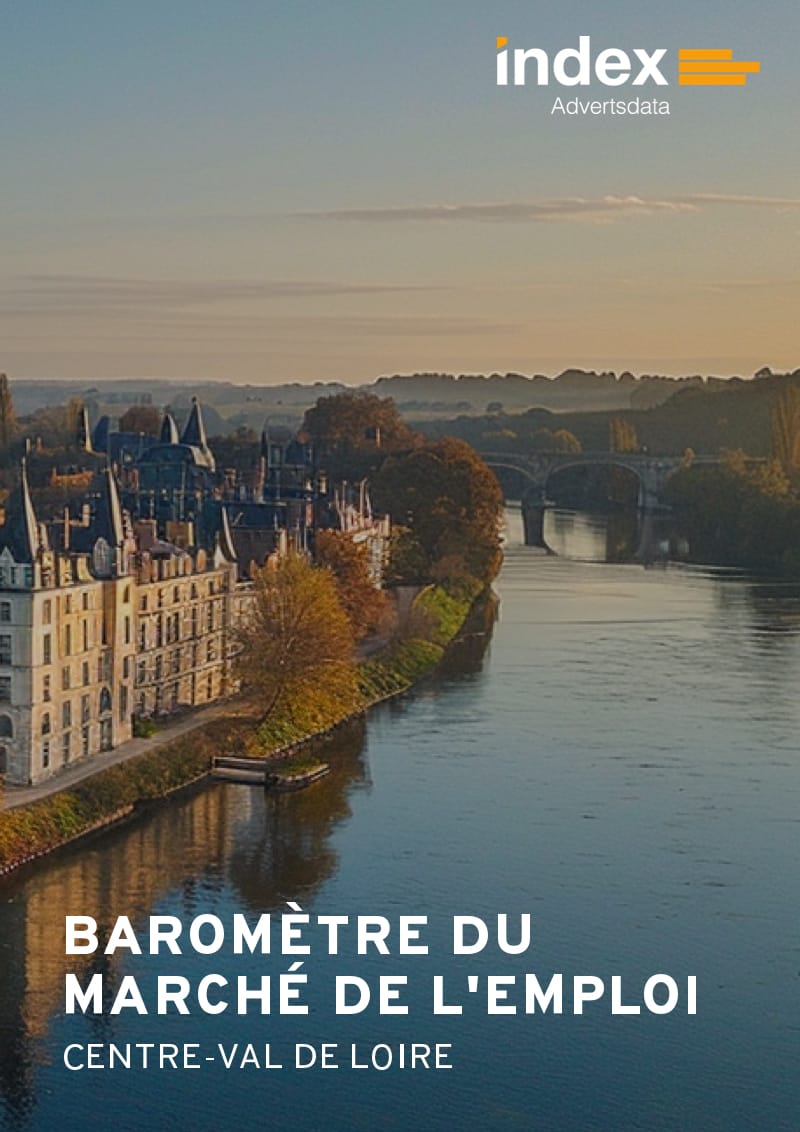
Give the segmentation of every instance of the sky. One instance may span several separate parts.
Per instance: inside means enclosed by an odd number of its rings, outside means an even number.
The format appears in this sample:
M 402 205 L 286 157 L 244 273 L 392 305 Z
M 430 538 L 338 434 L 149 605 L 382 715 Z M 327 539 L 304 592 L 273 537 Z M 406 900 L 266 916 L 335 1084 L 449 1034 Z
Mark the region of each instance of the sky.
M 633 372 L 743 374 L 800 367 L 797 329 L 800 294 L 799 6 L 795 0 L 690 2 L 467 0 L 290 0 L 138 0 L 14 0 L 4 8 L 0 55 L 0 367 L 13 378 L 171 377 L 257 383 L 370 380 L 381 374 L 424 371 L 556 373 L 569 366 Z M 507 36 L 511 47 L 575 48 L 581 35 L 591 36 L 592 50 L 666 47 L 666 87 L 497 87 L 495 79 L 496 37 Z M 678 87 L 676 58 L 681 47 L 723 47 L 762 66 L 744 87 Z M 628 99 L 669 100 L 669 117 L 551 115 L 554 99 Z

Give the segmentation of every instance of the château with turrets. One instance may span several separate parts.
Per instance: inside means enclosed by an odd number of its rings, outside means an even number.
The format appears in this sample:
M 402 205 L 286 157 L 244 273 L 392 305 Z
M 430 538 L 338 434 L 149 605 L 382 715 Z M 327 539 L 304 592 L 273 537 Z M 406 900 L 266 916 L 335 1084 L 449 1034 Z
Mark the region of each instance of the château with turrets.
M 296 438 L 275 440 L 265 431 L 253 469 L 219 470 L 207 439 L 200 403 L 195 400 L 183 430 L 166 414 L 158 438 L 112 431 L 102 419 L 91 432 L 85 415 L 81 422 L 81 444 L 96 468 L 82 499 L 54 515 L 37 514 L 24 459 L 0 529 L 0 772 L 9 784 L 38 784 L 75 762 L 114 748 L 132 737 L 137 721 L 154 719 L 214 702 L 236 690 L 231 664 L 236 650 L 236 627 L 247 614 L 257 570 L 290 550 L 312 554 L 316 529 L 335 528 L 368 547 L 374 581 L 379 585 L 389 532 L 388 519 L 372 515 L 366 484 L 330 487 L 309 446 Z

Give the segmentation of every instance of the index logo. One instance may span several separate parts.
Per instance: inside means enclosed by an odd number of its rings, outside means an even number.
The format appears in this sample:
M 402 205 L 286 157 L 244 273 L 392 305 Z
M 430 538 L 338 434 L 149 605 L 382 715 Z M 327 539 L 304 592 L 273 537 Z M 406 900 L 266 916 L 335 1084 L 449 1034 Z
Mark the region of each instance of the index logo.
M 630 82 L 635 67 L 636 71 L 631 84 L 638 87 L 650 81 L 660 85 L 669 85 L 658 67 L 668 50 L 661 48 L 651 51 L 641 48 L 632 49 L 634 61 L 626 51 L 616 48 L 603 49 L 592 61 L 591 36 L 579 36 L 579 48 L 564 48 L 555 54 L 552 64 L 553 81 L 565 86 L 589 86 L 593 75 L 601 84 L 614 87 Z M 529 63 L 534 63 L 537 86 L 548 86 L 550 79 L 550 58 L 542 48 L 515 49 L 513 53 L 513 84 L 521 87 L 527 84 Z M 508 38 L 497 36 L 497 85 L 504 86 L 509 83 L 509 53 L 507 49 Z
M 593 56 L 590 36 L 579 36 L 579 48 L 562 48 L 552 58 L 541 47 L 508 49 L 508 36 L 497 37 L 496 81 L 498 86 L 526 86 L 531 79 L 539 86 L 548 86 L 551 81 L 563 86 L 589 86 L 594 80 L 607 87 L 617 87 L 628 83 L 636 87 L 651 83 L 660 86 L 670 85 L 661 68 L 668 49 L 631 48 L 629 52 L 616 47 L 603 49 Z M 732 50 L 715 48 L 704 49 L 686 48 L 678 51 L 678 86 L 745 86 L 748 74 L 760 73 L 760 63 L 756 61 L 734 61 Z

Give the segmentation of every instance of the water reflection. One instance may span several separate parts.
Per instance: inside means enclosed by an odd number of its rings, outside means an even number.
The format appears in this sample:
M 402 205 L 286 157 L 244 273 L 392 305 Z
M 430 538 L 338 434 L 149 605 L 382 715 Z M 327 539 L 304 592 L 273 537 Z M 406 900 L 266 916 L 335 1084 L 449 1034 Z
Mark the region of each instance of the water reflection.
M 636 556 L 640 538 L 640 526 L 637 511 L 623 510 L 602 514 L 559 509 L 551 509 L 546 512 L 544 519 L 544 539 L 548 548 L 558 556 L 577 561 L 614 563 L 632 561 Z
M 350 816 L 349 791 L 369 785 L 363 754 L 366 726 L 361 719 L 336 732 L 332 738 L 319 745 L 319 753 L 331 766 L 331 774 L 307 790 L 288 795 L 271 795 L 251 787 L 217 784 L 161 804 L 130 822 L 56 854 L 1 882 L 2 918 L 0 922 L 0 1090 L 11 1126 L 23 1126 L 34 1105 L 34 1069 L 43 1058 L 50 1021 L 63 1010 L 64 974 L 72 970 L 86 976 L 102 971 L 111 996 L 119 975 L 119 960 L 98 954 L 83 960 L 64 955 L 63 925 L 65 916 L 85 914 L 95 917 L 103 934 L 119 915 L 129 915 L 134 923 L 143 921 L 166 894 L 175 893 L 187 918 L 204 909 L 204 892 L 231 886 L 239 893 L 243 910 L 268 911 L 288 897 L 298 899 L 319 887 L 336 869 L 336 855 L 328 843 L 333 827 Z M 110 1022 L 106 1014 L 87 1021 L 100 1030 Z

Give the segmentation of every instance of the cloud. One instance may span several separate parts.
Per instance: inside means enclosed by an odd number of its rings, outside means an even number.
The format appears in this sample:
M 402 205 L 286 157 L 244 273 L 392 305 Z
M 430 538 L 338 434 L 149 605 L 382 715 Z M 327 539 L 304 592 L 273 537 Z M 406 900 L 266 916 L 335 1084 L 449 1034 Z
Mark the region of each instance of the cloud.
M 201 281 L 189 280 L 139 279 L 61 274 L 31 275 L 7 280 L 0 288 L 3 314 L 47 314 L 65 315 L 93 311 L 181 308 L 238 302 L 362 295 L 375 295 L 436 290 L 441 288 L 422 286 L 336 281 L 246 280 Z
M 453 222 L 516 223 L 575 221 L 594 223 L 607 223 L 622 218 L 696 213 L 710 206 L 727 205 L 785 209 L 800 208 L 800 199 L 757 196 L 694 193 L 657 198 L 647 198 L 634 195 L 595 198 L 569 197 L 516 202 L 444 204 L 309 211 L 290 214 L 295 218 L 328 221 L 369 222 Z

